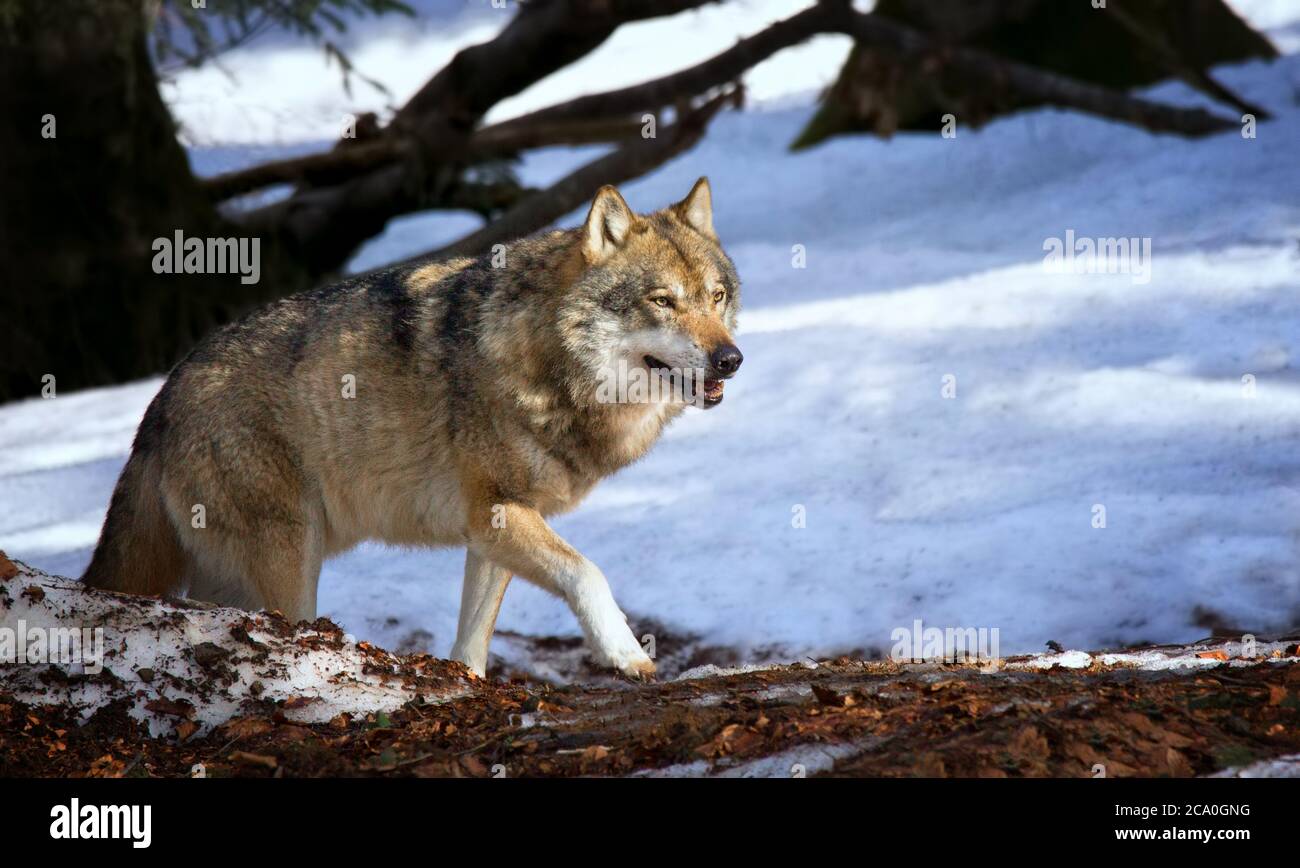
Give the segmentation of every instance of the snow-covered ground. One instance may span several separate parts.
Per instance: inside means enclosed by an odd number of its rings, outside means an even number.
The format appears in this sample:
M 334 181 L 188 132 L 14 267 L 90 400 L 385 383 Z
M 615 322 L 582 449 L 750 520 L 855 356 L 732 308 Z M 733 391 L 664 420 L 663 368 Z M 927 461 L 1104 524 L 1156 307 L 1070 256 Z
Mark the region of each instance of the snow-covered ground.
M 747 360 L 720 409 L 686 414 L 646 460 L 600 485 L 582 509 L 555 522 L 560 532 L 604 568 L 624 609 L 711 644 L 796 655 L 891 647 L 891 631 L 913 625 L 998 628 L 1002 655 L 1039 650 L 1049 638 L 1074 649 L 1194 640 L 1216 625 L 1266 634 L 1300 622 L 1300 57 L 1216 70 L 1226 84 L 1277 113 L 1252 140 L 1233 134 L 1189 142 L 1060 111 L 1035 111 L 957 137 L 840 138 L 795 156 L 785 150 L 812 110 L 773 87 L 767 107 L 719 117 L 700 146 L 623 192 L 644 211 L 680 198 L 701 173 L 713 180 L 717 226 L 746 283 L 739 341 Z M 133 431 L 160 379 L 0 407 L 0 549 L 52 573 L 76 576 L 85 565 Z M 460 552 L 410 551 L 367 545 L 325 566 L 320 609 L 358 637 L 392 647 L 413 642 L 442 655 L 450 649 L 459 601 Z M 1150 238 L 1149 274 L 1055 274 L 1044 268 L 1044 243 L 1072 231 L 1080 238 Z M 365 268 L 436 246 L 476 225 L 462 214 L 401 219 L 359 253 L 352 267 Z M 531 635 L 578 635 L 564 604 L 515 582 L 502 609 L 500 627 Z M 1292 52 L 1300 32 L 1300 3 L 1256 0 L 1233 4 Z M 537 153 L 520 168 L 525 182 L 544 184 L 591 157 L 592 149 Z M 205 172 L 264 157 L 265 150 L 224 147 L 195 150 L 195 165 Z M 546 101 L 614 83 L 596 64 L 584 80 L 545 90 Z M 1154 88 L 1158 99 L 1205 105 L 1182 85 Z M 731 25 L 701 57 L 762 25 Z M 843 46 L 809 57 L 833 75 Z M 400 57 L 427 75 L 432 59 Z

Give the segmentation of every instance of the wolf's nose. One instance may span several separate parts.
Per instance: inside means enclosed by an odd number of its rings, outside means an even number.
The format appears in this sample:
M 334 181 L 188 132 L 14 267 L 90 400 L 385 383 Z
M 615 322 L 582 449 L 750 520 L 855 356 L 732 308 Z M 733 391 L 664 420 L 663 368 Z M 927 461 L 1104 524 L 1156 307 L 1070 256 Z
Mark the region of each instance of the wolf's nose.
M 731 345 L 723 345 L 713 351 L 710 357 L 711 364 L 718 373 L 727 376 L 735 373 L 743 361 L 743 356 L 738 347 Z

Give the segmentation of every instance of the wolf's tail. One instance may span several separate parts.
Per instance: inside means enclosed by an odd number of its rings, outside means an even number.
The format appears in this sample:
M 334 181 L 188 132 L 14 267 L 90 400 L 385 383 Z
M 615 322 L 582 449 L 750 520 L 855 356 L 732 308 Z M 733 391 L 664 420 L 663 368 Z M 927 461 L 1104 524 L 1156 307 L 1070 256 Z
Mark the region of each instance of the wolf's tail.
M 176 591 L 182 578 L 185 557 L 176 532 L 168 517 L 162 493 L 159 460 L 155 455 L 135 450 L 128 461 L 117 483 L 94 555 L 81 581 L 90 587 L 143 595 L 161 595 Z

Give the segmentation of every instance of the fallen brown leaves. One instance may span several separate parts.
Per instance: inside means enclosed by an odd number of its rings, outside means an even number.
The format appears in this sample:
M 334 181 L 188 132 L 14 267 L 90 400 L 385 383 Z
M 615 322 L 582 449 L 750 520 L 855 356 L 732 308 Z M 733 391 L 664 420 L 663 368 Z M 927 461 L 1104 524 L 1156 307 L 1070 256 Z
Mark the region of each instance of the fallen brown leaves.
M 19 568 L 8 558 L 2 550 L 0 550 L 0 581 L 5 581 L 19 574 Z
M 278 760 L 273 756 L 258 754 L 242 751 L 234 751 L 229 756 L 229 760 L 236 764 L 263 768 L 274 770 L 278 768 Z
M 1192 672 L 1066 671 L 981 674 L 965 668 L 837 661 L 814 669 L 796 666 L 680 682 L 563 687 L 484 680 L 473 694 L 441 704 L 414 703 L 389 713 L 336 716 L 327 723 L 308 725 L 288 721 L 279 707 L 240 717 L 200 736 L 185 704 L 161 701 L 152 709 L 175 727 L 159 739 L 119 708 L 105 709 L 83 724 L 63 709 L 29 707 L 0 694 L 0 775 L 103 776 L 187 776 L 200 763 L 208 776 L 385 776 L 482 777 L 620 775 L 655 769 L 744 770 L 747 763 L 803 747 L 836 746 L 839 760 L 815 773 L 878 776 L 1187 776 L 1300 750 L 1300 665 L 1264 665 Z

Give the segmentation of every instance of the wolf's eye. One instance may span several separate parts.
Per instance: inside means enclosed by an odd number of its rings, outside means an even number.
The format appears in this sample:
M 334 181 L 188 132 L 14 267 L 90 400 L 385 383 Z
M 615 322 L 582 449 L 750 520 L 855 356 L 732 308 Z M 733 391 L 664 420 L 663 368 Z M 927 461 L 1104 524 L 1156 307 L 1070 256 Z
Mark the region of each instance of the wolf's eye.
M 726 296 L 726 290 L 720 290 L 715 292 L 713 296 L 713 300 L 715 304 L 721 304 L 725 300 Z
M 655 305 L 666 308 L 672 306 L 671 300 L 666 296 L 657 296 L 652 299 L 652 301 Z

